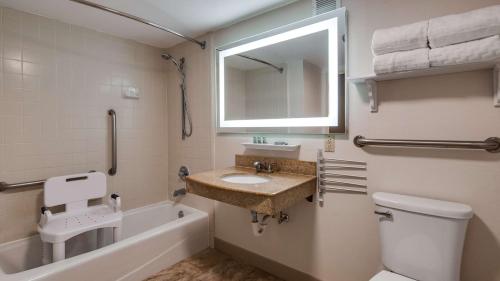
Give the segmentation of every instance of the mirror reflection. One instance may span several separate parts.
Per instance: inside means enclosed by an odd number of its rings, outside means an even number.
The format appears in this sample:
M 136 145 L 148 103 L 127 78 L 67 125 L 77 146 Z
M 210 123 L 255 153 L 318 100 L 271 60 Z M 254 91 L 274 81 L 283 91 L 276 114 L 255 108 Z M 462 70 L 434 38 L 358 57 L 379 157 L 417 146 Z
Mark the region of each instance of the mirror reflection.
M 345 23 L 345 9 L 339 9 L 334 11 L 285 26 L 217 48 L 218 84 L 218 132 L 252 133 L 256 132 L 273 133 L 293 133 L 324 134 L 345 132 L 345 91 L 344 87 L 345 43 L 346 28 Z
M 225 58 L 225 104 L 226 120 L 286 118 L 323 117 L 328 116 L 328 32 L 324 30 L 312 34 L 234 55 Z

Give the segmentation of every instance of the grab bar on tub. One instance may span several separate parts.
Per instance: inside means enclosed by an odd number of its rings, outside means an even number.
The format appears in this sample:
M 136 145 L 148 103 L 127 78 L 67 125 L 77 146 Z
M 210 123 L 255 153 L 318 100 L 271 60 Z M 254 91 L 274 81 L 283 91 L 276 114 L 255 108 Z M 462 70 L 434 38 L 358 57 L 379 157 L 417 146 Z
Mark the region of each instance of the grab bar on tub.
M 5 182 L 0 182 L 0 191 L 5 191 L 13 189 L 35 186 L 44 184 L 46 180 L 39 180 L 35 181 L 23 182 L 19 183 L 9 184 Z
M 107 114 L 111 116 L 112 126 L 111 125 L 112 130 L 111 134 L 112 138 L 112 168 L 109 169 L 108 173 L 111 175 L 115 175 L 117 171 L 117 130 L 116 113 L 113 109 L 109 109 Z M 38 186 L 43 186 L 46 180 L 38 180 L 34 181 L 24 182 L 11 184 L 4 182 L 0 182 L 0 192 L 20 188 Z M 92 170 L 88 172 L 96 172 Z
M 111 109 L 107 112 L 109 113 L 107 114 L 111 116 L 111 148 L 112 158 L 111 156 L 112 167 L 109 169 L 108 174 L 112 176 L 116 174 L 117 172 L 117 119 L 115 110 Z
M 5 182 L 0 182 L 0 192 L 14 189 L 21 188 L 37 186 L 43 186 L 43 184 L 47 181 L 45 180 L 38 180 L 34 181 L 24 182 L 19 183 L 9 184 Z M 97 172 L 95 170 L 90 170 L 89 173 Z

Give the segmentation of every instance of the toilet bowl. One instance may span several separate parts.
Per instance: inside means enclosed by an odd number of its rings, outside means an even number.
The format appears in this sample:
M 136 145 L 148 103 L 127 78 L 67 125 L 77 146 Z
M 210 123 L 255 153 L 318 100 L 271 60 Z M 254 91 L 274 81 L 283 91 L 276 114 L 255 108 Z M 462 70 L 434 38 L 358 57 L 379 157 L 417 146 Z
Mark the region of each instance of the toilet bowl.
M 369 281 L 416 281 L 415 279 L 411 279 L 407 277 L 391 272 L 384 270 L 383 270 L 370 279 Z
M 468 222 L 473 214 L 471 207 L 464 204 L 404 195 L 378 192 L 373 194 L 373 198 L 376 205 L 375 213 L 378 217 L 382 258 L 382 262 L 387 270 L 382 271 L 373 277 L 370 281 L 409 281 L 413 280 L 426 281 L 460 281 L 460 266 L 464 239 Z

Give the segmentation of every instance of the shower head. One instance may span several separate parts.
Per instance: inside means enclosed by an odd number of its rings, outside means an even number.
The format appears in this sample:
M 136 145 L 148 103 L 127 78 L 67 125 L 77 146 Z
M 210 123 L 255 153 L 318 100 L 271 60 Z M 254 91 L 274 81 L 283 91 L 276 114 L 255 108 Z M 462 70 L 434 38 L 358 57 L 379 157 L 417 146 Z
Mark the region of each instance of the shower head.
M 171 55 L 167 53 L 164 53 L 160 55 L 166 60 L 171 60 L 175 65 L 180 73 L 184 75 L 183 72 L 184 58 L 182 58 L 180 59 L 180 63 L 175 60 L 172 55 Z
M 165 54 L 161 54 L 162 58 L 163 58 L 167 60 L 169 60 L 173 58 L 172 55 L 171 55 L 167 53 L 163 53 Z

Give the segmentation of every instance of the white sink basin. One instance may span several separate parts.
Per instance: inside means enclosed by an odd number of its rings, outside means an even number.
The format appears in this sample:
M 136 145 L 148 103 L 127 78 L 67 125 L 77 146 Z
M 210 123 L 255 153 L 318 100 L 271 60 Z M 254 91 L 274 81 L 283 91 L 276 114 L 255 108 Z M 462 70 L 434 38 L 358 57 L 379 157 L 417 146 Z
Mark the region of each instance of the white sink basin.
M 232 183 L 243 184 L 260 184 L 265 183 L 270 181 L 270 179 L 266 177 L 256 175 L 246 174 L 233 174 L 229 175 L 226 175 L 221 177 L 222 180 L 226 182 Z

